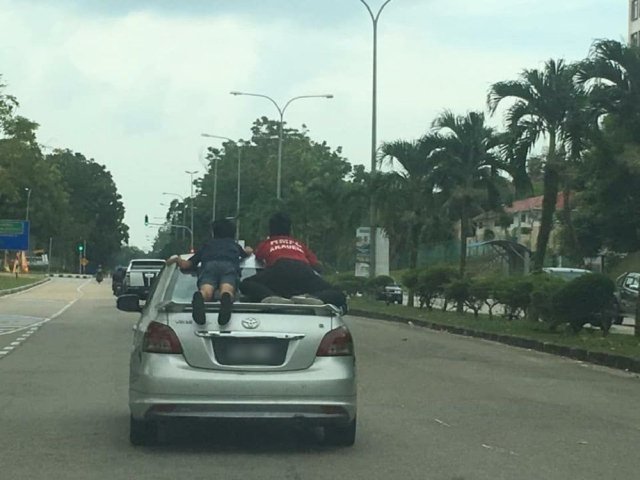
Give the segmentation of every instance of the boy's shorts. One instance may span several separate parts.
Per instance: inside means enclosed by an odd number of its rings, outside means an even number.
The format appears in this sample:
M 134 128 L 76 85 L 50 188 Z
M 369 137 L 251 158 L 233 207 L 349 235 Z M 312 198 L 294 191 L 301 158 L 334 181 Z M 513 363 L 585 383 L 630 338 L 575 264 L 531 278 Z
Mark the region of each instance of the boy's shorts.
M 239 280 L 239 268 L 231 262 L 225 261 L 210 261 L 201 265 L 198 276 L 198 280 L 197 285 L 199 289 L 202 284 L 212 285 L 215 288 L 219 288 L 221 284 L 229 284 L 237 288 Z

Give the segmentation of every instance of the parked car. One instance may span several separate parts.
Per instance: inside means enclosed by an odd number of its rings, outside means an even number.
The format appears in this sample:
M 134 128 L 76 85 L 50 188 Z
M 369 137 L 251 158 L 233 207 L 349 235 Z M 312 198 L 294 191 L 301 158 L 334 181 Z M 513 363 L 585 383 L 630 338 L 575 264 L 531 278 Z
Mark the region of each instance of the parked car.
M 549 267 L 541 269 L 546 273 L 559 278 L 566 281 L 570 281 L 583 275 L 593 273 L 589 270 L 576 268 L 556 267 Z
M 122 287 L 123 294 L 136 294 L 142 299 L 146 299 L 149 291 L 153 283 L 155 278 L 165 265 L 165 260 L 161 259 L 132 259 L 127 268 Z
M 379 300 L 383 300 L 387 303 L 394 303 L 403 304 L 403 292 L 402 287 L 398 284 L 394 283 L 385 286 L 379 289 L 376 293 L 376 298 Z
M 129 402 L 130 414 L 130 440 L 133 445 L 152 444 L 157 440 L 158 426 L 163 420 L 189 418 L 264 420 L 303 423 L 324 428 L 324 439 L 327 444 L 350 446 L 356 441 L 356 371 L 353 339 L 337 308 L 331 305 L 316 305 L 248 303 L 241 298 L 234 305 L 230 322 L 221 328 L 217 322 L 219 303 L 206 303 L 207 323 L 201 327 L 192 322 L 191 299 L 196 287 L 196 274 L 184 273 L 171 264 L 160 273 L 143 308 L 137 295 L 123 295 L 118 298 L 118 308 L 123 311 L 142 312 L 134 330 L 133 346 L 130 363 Z M 253 256 L 243 262 L 242 273 L 245 278 L 255 273 L 258 267 Z
M 634 272 L 626 272 L 618 277 L 616 280 L 616 293 L 615 293 L 619 311 L 618 320 L 621 324 L 625 315 L 635 315 L 638 294 L 640 282 L 640 273 Z

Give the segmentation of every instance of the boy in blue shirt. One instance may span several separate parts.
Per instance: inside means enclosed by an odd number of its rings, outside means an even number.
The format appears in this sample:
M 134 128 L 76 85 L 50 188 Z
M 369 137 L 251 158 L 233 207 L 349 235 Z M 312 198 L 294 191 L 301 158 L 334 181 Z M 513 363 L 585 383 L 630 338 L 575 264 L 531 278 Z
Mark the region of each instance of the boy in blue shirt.
M 235 226 L 230 220 L 215 220 L 212 224 L 213 236 L 188 260 L 184 260 L 175 255 L 168 259 L 167 264 L 177 263 L 181 270 L 191 270 L 199 265 L 197 286 L 199 290 L 194 293 L 192 300 L 192 318 L 198 325 L 205 325 L 206 319 L 205 302 L 212 302 L 216 290 L 220 290 L 220 308 L 218 318 L 219 325 L 226 325 L 230 320 L 233 301 L 240 277 L 240 260 L 247 257 L 253 250 L 249 247 L 243 249 L 235 240 Z

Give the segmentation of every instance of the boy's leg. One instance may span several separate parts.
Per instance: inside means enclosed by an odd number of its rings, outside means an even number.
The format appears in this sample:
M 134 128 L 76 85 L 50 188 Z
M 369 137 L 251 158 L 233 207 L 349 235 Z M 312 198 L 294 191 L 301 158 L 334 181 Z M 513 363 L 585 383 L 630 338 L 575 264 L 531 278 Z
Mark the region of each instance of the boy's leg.
M 205 325 L 206 321 L 205 300 L 202 291 L 202 285 L 199 290 L 194 293 L 192 299 L 192 317 L 195 322 L 199 325 Z
M 227 264 L 221 263 L 219 272 L 220 302 L 220 308 L 218 318 L 219 325 L 227 325 L 231 317 L 233 301 L 235 293 L 236 286 L 239 280 L 239 272 L 236 267 L 236 266 L 230 263 Z
M 260 302 L 267 297 L 277 295 L 268 285 L 271 276 L 267 269 L 259 272 L 255 275 L 244 280 L 240 284 L 240 289 L 243 294 L 249 297 L 252 302 Z
M 231 316 L 233 300 L 235 292 L 235 288 L 234 285 L 227 283 L 222 283 L 220 286 L 221 295 L 220 298 L 220 309 L 218 317 L 218 321 L 219 325 L 226 325 L 229 321 Z
M 213 285 L 208 284 L 204 283 L 206 284 L 201 284 L 199 289 L 202 295 L 205 302 L 210 302 L 214 299 L 215 289 Z

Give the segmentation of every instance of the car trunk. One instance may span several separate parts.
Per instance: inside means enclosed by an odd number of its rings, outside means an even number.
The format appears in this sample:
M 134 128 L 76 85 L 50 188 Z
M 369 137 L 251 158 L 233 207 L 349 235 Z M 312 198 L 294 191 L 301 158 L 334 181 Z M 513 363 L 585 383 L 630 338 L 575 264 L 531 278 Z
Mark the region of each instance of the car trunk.
M 309 368 L 315 360 L 317 350 L 325 334 L 332 330 L 332 320 L 335 313 L 330 307 L 291 305 L 239 304 L 234 304 L 234 311 L 228 324 L 221 328 L 217 322 L 219 304 L 207 304 L 207 322 L 203 327 L 192 322 L 190 305 L 171 304 L 167 306 L 168 324 L 176 333 L 181 343 L 186 361 L 193 367 L 220 370 L 259 370 L 280 371 L 299 370 Z

